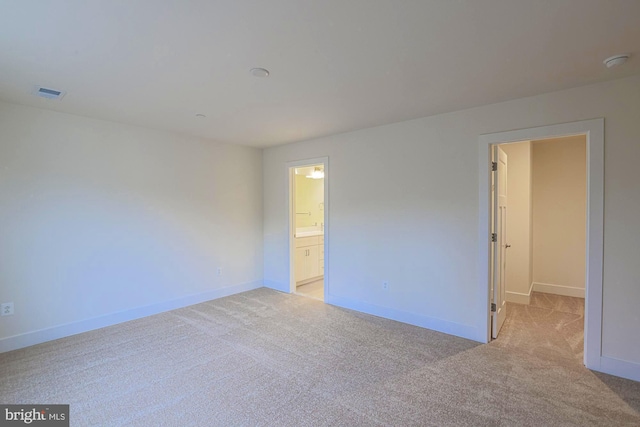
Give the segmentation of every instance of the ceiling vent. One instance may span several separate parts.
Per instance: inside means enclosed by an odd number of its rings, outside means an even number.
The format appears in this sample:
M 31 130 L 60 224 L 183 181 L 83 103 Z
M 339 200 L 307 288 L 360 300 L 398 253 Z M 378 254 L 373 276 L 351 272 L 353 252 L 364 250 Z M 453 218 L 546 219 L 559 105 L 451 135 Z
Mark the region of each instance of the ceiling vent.
M 37 96 L 49 99 L 59 100 L 63 98 L 66 92 L 40 86 L 36 86 L 33 93 Z

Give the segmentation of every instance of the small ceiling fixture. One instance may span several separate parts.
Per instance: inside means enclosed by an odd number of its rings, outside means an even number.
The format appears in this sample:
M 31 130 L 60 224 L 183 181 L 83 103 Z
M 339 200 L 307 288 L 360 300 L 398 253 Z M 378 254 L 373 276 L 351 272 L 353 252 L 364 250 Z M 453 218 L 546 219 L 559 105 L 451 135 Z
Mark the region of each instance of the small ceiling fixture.
M 324 172 L 321 167 L 317 167 L 316 165 L 310 175 L 306 175 L 306 178 L 317 179 L 323 179 L 325 175 L 324 176 Z
M 250 72 L 254 77 L 258 77 L 263 78 L 268 77 L 270 73 L 267 69 L 261 68 L 252 68 L 250 71 Z
M 194 116 L 197 118 L 206 118 L 206 115 L 199 113 Z
M 619 54 L 610 57 L 604 60 L 603 63 L 609 68 L 623 64 L 630 58 L 630 54 Z
M 65 91 L 62 91 L 44 87 L 40 86 L 35 86 L 32 93 L 37 96 L 49 99 L 59 100 L 63 98 L 66 93 Z

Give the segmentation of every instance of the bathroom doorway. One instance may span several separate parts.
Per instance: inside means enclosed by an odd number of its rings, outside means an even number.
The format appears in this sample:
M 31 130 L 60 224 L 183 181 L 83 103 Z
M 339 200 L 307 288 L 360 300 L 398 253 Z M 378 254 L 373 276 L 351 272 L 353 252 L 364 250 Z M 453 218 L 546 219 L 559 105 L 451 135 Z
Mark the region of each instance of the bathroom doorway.
M 313 161 L 301 162 L 295 165 L 289 165 L 290 199 L 290 292 L 319 300 L 324 301 L 327 287 L 325 250 L 326 241 L 325 236 L 327 221 L 326 197 L 327 191 L 327 161 L 323 159 Z

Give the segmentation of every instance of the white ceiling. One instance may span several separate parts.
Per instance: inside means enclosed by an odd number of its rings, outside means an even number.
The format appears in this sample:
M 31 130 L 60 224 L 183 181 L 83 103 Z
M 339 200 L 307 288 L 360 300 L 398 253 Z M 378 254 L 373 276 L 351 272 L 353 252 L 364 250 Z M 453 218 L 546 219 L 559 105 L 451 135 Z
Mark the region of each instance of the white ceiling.
M 640 0 L 631 0 L 125 0 L 0 0 L 0 99 L 60 111 L 196 135 L 218 141 L 260 147 L 270 146 L 532 95 L 640 73 Z M 35 84 L 68 91 L 61 101 L 47 100 L 30 95 Z M 606 70 L 601 61 L 610 55 L 629 52 L 635 54 L 625 66 Z M 263 67 L 272 71 L 269 78 L 255 78 L 248 72 L 251 67 Z

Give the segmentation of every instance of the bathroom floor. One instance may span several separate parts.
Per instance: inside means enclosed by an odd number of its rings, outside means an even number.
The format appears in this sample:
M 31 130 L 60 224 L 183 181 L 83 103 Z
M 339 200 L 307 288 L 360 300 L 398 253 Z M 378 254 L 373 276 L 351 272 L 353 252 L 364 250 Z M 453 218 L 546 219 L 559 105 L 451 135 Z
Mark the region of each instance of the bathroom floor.
M 301 295 L 319 300 L 324 302 L 324 281 L 325 280 L 321 279 L 314 282 L 302 285 L 296 287 L 296 293 Z

